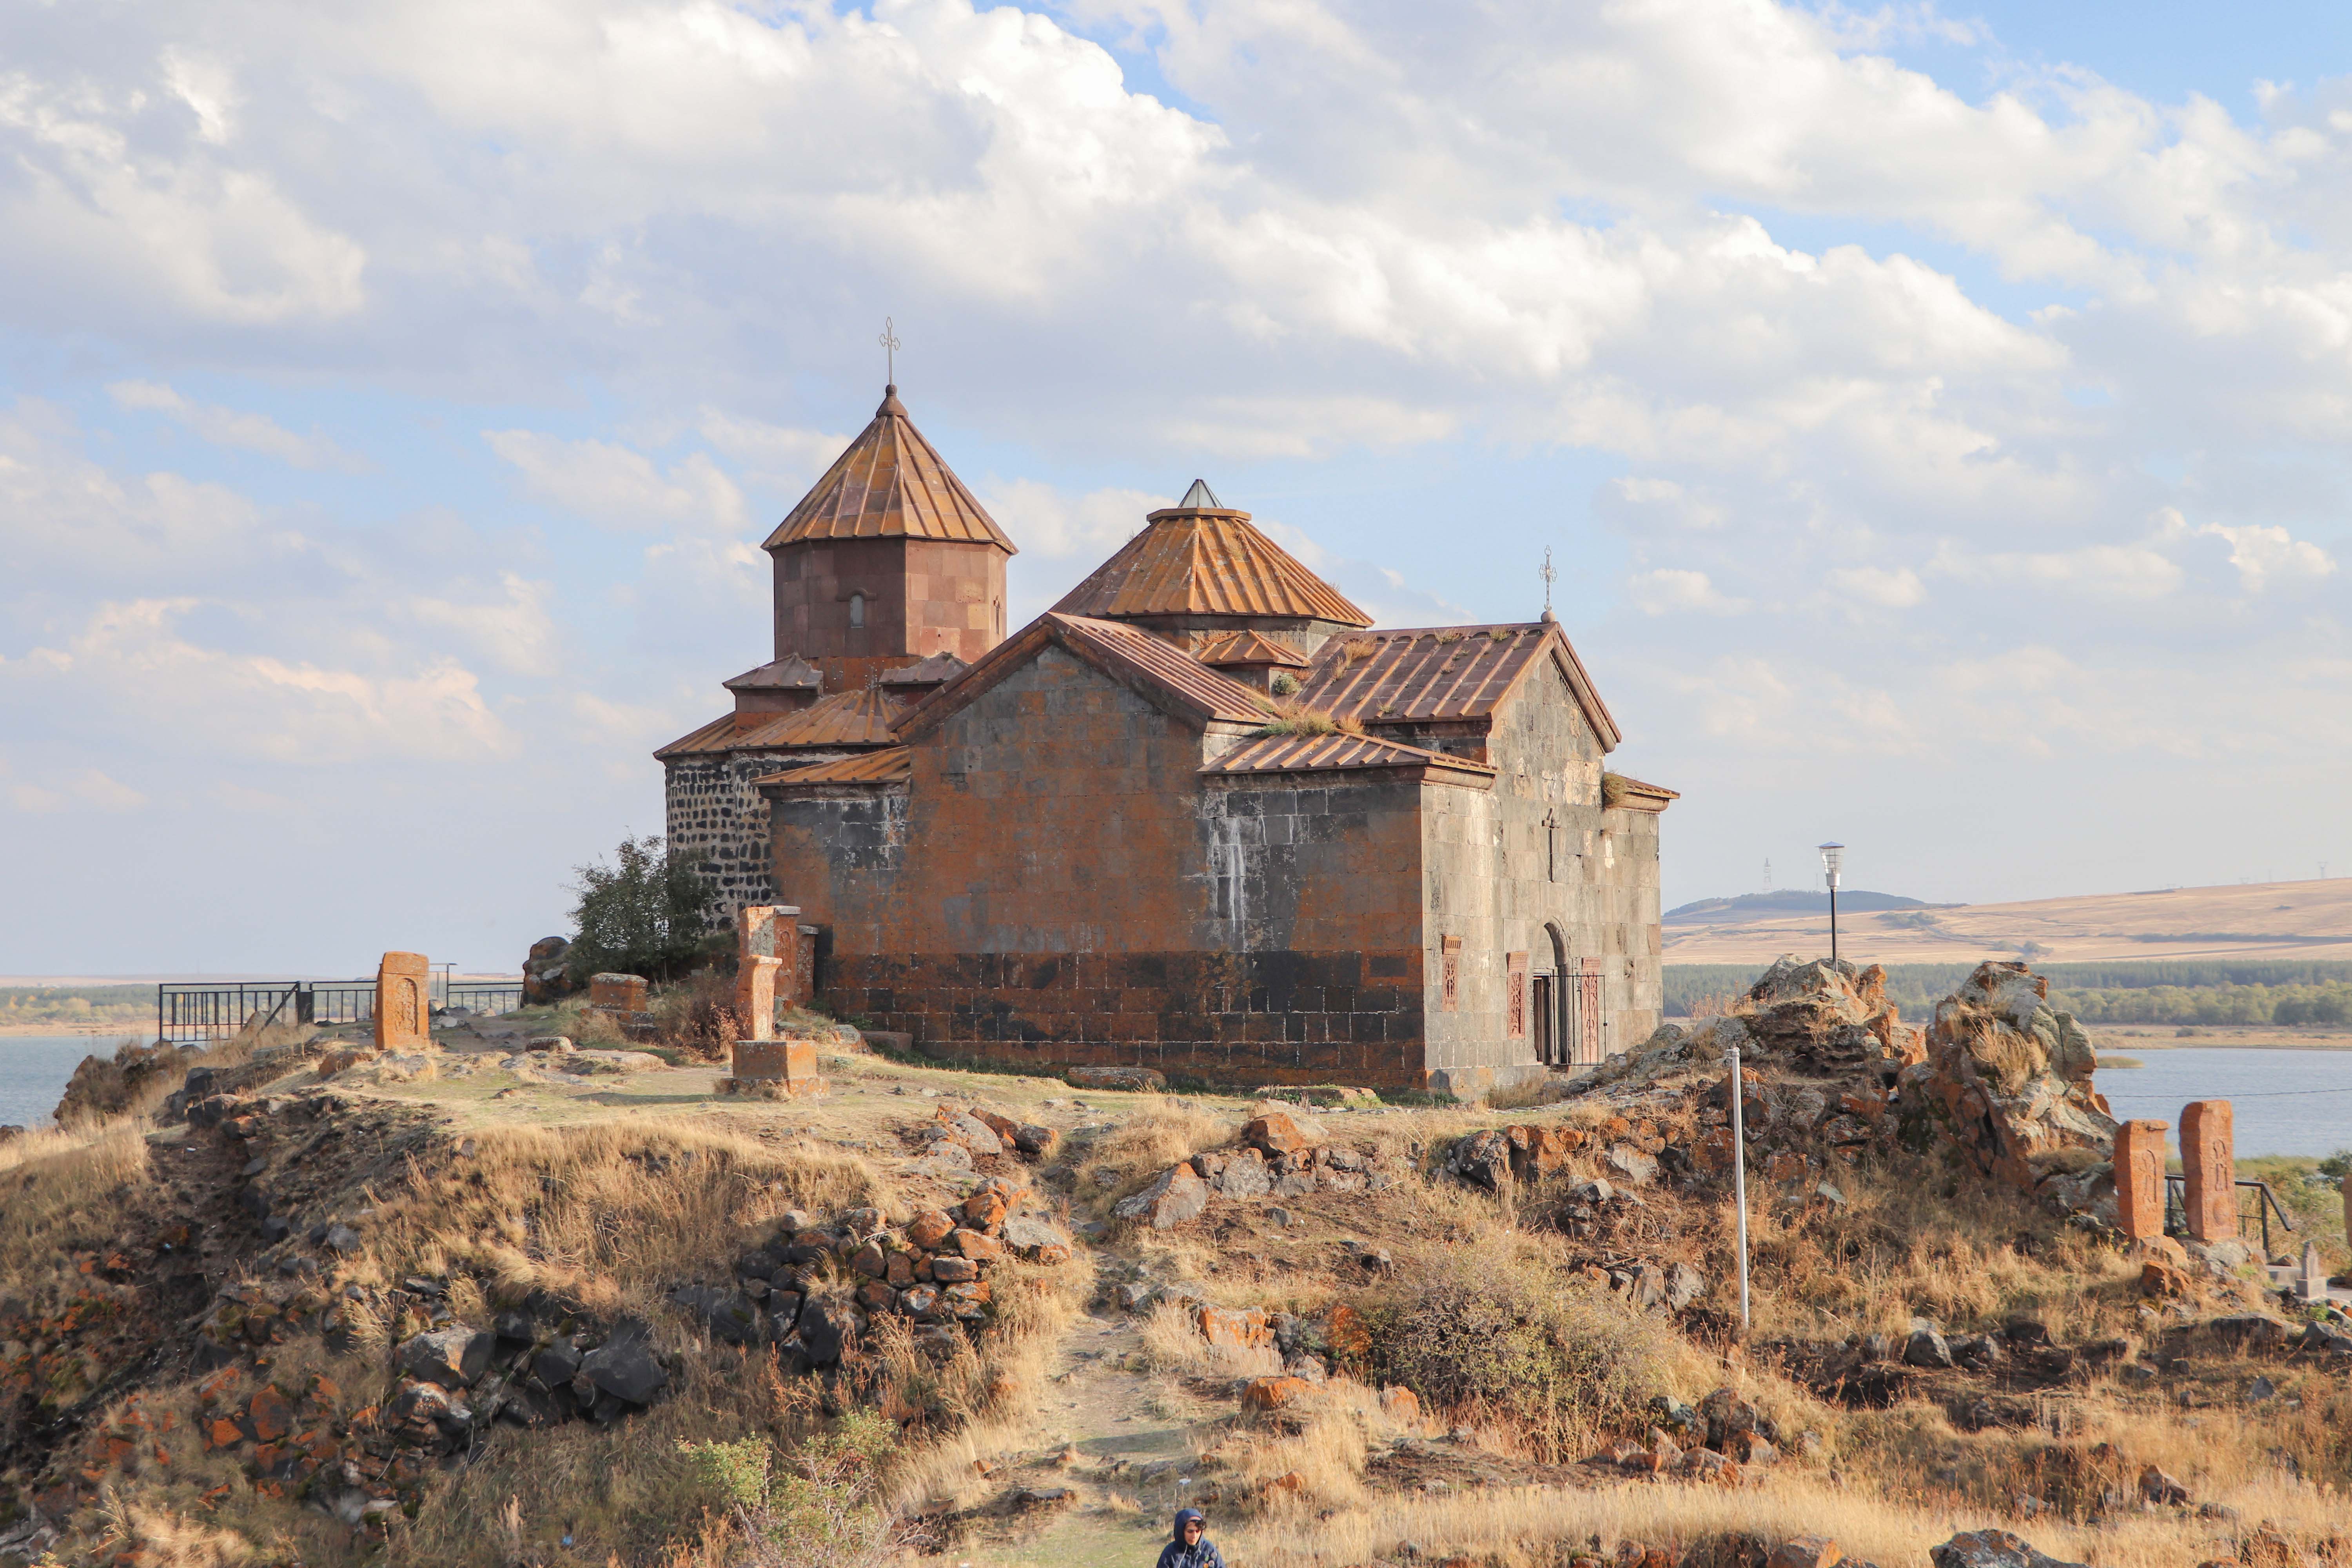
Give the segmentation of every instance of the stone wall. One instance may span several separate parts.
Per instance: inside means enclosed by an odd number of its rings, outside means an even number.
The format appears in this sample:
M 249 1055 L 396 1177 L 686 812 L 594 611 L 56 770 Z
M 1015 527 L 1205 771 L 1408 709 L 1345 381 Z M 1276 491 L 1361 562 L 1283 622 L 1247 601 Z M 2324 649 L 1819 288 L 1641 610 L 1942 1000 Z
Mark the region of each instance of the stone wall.
M 1433 1070 L 1462 1074 L 1460 1089 L 1534 1073 L 1538 1028 L 1531 1013 L 1522 1039 L 1509 1031 L 1510 954 L 1527 953 L 1527 980 L 1561 967 L 1573 972 L 1585 957 L 1601 960 L 1601 1057 L 1629 1049 L 1645 1038 L 1663 1016 L 1657 815 L 1601 806 L 1602 750 L 1564 679 L 1548 662 L 1496 718 L 1486 750 L 1498 774 L 1492 793 L 1432 789 L 1424 827 L 1426 963 L 1436 973 L 1444 938 L 1460 938 L 1460 996 L 1454 1011 L 1432 1010 L 1428 1058 Z M 1555 1029 L 1567 1029 L 1563 979 L 1554 978 Z
M 793 653 L 816 662 L 836 658 L 908 662 L 944 651 L 973 663 L 1003 638 L 1006 554 L 993 544 L 889 538 L 818 541 L 793 544 L 772 552 L 775 646 L 778 658 Z M 853 627 L 849 602 L 853 593 L 865 595 L 865 625 Z M 834 684 L 828 690 L 855 689 Z
M 768 805 L 751 781 L 784 768 L 829 759 L 845 753 L 814 752 L 805 753 L 751 752 L 692 754 L 665 760 L 666 835 L 671 851 L 687 856 L 713 895 L 712 930 L 730 926 L 740 905 L 775 902 L 771 872 L 771 829 Z
M 1059 647 L 1050 646 L 914 747 L 909 788 L 785 796 L 773 808 L 777 896 L 825 931 L 818 981 L 826 1005 L 935 1046 L 1047 1063 L 1129 1061 L 1255 1081 L 1421 1081 L 1420 786 L 1408 778 L 1336 783 L 1254 779 L 1205 788 L 1197 769 L 1234 735 L 1204 737 Z

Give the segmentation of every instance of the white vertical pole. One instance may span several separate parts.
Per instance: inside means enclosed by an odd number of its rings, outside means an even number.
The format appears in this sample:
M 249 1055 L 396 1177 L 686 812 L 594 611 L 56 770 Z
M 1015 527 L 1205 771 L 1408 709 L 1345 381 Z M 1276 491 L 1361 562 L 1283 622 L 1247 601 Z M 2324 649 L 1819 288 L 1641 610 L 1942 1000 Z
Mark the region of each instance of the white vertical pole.
M 1743 1107 L 1744 1094 L 1738 1046 L 1732 1045 L 1727 1051 L 1730 1078 L 1731 1115 L 1734 1147 L 1734 1187 L 1736 1217 L 1739 1306 L 1743 1331 L 1749 1326 L 1750 1317 L 1748 1220 L 1745 1199 L 1744 1117 Z

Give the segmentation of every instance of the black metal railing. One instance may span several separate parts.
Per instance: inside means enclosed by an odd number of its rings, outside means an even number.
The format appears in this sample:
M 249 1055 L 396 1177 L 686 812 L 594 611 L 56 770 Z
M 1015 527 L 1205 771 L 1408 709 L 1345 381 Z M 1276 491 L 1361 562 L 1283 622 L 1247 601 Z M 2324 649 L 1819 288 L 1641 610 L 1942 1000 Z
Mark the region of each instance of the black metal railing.
M 275 981 L 236 983 L 162 983 L 157 985 L 157 1039 L 169 1041 L 210 1040 L 232 1037 L 245 1029 L 282 1023 L 326 1026 L 367 1022 L 373 1017 L 376 987 L 373 980 L 348 981 Z M 434 1007 L 461 1007 L 479 1016 L 513 1012 L 521 1005 L 521 982 L 465 981 L 436 977 L 432 987 Z
M 451 1008 L 464 1007 L 478 1015 L 497 1015 L 517 1010 L 522 1004 L 522 985 L 520 982 L 461 982 L 454 980 L 446 983 L 445 1005 Z
M 2274 1216 L 2284 1229 L 2291 1233 L 2297 1228 L 2267 1184 L 2260 1179 L 2236 1179 L 2240 1227 L 2242 1234 L 2251 1227 L 2259 1229 L 2265 1259 L 2271 1252 L 2271 1221 Z M 2168 1236 L 2188 1236 L 2185 1174 L 2167 1173 L 2165 1227 Z

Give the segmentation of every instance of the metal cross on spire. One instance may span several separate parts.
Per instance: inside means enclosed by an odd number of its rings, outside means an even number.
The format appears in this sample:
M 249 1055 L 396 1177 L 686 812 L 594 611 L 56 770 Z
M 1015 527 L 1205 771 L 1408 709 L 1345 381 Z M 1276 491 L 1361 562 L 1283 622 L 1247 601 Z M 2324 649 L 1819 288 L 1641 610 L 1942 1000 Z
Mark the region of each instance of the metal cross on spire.
M 903 344 L 895 332 L 893 320 L 886 315 L 885 329 L 877 340 L 878 343 L 886 349 L 887 379 L 890 384 L 895 385 L 895 351 Z
M 1543 563 L 1538 574 L 1545 585 L 1544 619 L 1552 619 L 1552 585 L 1558 575 L 1552 563 L 1552 552 L 1550 547 L 1547 547 Z

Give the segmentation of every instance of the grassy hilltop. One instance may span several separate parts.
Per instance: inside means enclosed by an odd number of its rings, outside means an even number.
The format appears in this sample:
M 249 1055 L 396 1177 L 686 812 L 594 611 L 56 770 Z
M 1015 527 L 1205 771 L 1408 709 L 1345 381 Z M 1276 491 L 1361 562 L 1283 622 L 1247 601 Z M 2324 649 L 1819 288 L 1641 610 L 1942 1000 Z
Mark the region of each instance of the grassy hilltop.
M 824 1053 L 830 1093 L 801 1103 L 721 1097 L 682 1002 L 673 1037 L 636 1049 L 572 1006 L 438 1029 L 432 1049 L 384 1056 L 336 1034 L 285 1033 L 87 1074 L 69 1124 L 0 1146 L 0 1562 L 212 1564 L 1149 1564 L 1178 1503 L 1203 1506 L 1234 1568 L 1386 1563 L 1825 1565 L 1823 1535 L 1849 1560 L 1917 1565 L 1956 1531 L 2006 1528 L 2057 1559 L 2117 1568 L 2308 1562 L 2342 1550 L 2352 1461 L 2351 1361 L 2270 1296 L 2259 1269 L 2158 1280 L 2100 1224 L 2067 1218 L 1940 1148 L 1860 1132 L 1855 1084 L 1819 1063 L 1764 1057 L 1748 1112 L 1753 1326 L 1738 1325 L 1721 1068 L 1689 1041 L 1521 1106 L 1261 1103 L 1246 1093 L 1120 1091 L 867 1054 L 845 1032 Z M 2264 1169 L 2342 1271 L 2341 1211 L 2301 1163 Z

